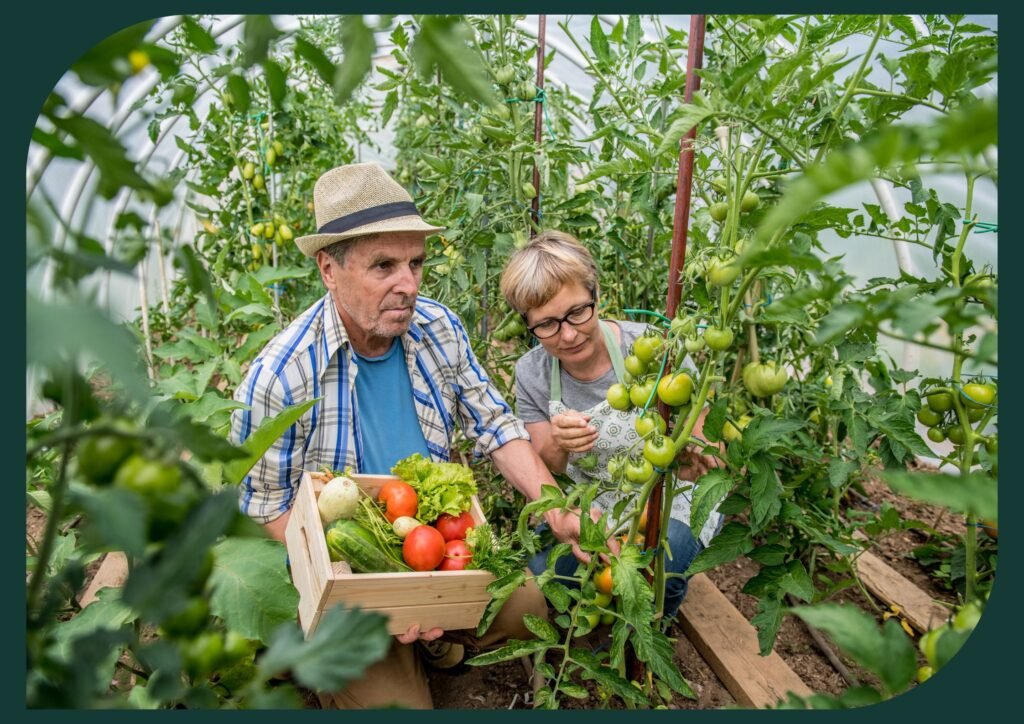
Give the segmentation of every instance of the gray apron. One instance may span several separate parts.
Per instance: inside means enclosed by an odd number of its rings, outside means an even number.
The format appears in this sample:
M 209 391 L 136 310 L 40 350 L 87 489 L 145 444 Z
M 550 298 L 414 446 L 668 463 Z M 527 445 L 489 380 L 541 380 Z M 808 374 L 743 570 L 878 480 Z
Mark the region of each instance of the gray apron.
M 604 488 L 614 487 L 607 469 L 608 461 L 615 455 L 631 449 L 640 450 L 636 443 L 641 439 L 634 426 L 639 414 L 638 410 L 622 411 L 612 408 L 606 399 L 598 404 L 579 413 L 590 416 L 589 424 L 597 429 L 597 436 L 593 448 L 585 453 L 569 452 L 566 473 L 571 479 L 580 484 L 590 484 L 599 480 Z M 600 327 L 618 382 L 623 382 L 625 372 L 624 363 L 620 348 L 609 325 L 602 321 Z M 560 365 L 557 358 L 552 357 L 552 369 L 549 402 L 549 419 L 570 409 L 561 401 Z M 691 515 L 691 491 L 685 491 L 677 494 L 673 500 L 671 516 L 689 526 Z M 700 542 L 706 547 L 720 528 L 723 518 L 716 508 L 711 514 L 699 536 Z M 594 505 L 604 511 L 611 511 L 617 502 L 634 494 L 624 494 L 616 490 L 606 490 L 595 499 Z M 597 465 L 586 471 L 577 465 L 580 458 L 592 453 L 597 457 Z M 628 507 L 623 516 L 630 512 Z

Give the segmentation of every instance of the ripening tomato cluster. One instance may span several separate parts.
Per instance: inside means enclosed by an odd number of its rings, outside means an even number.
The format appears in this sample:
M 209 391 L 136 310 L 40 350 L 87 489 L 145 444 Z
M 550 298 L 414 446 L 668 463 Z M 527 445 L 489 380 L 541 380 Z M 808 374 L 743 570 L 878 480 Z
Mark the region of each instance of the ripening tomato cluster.
M 997 394 L 997 389 L 993 384 L 982 381 L 972 381 L 960 387 L 961 406 L 967 419 L 965 424 L 954 402 L 954 392 L 946 388 L 931 389 L 923 392 L 925 403 L 917 413 L 917 420 L 929 428 L 926 435 L 932 442 L 939 443 L 948 440 L 958 447 L 966 444 L 968 434 L 985 445 L 987 452 L 993 456 L 997 455 L 998 444 L 997 435 L 984 435 L 975 425 L 981 426 L 983 418 L 990 418 L 994 411 Z M 976 452 L 971 464 L 980 464 Z M 997 473 L 996 464 L 993 460 L 993 474 Z
M 463 511 L 457 517 L 444 512 L 429 525 L 416 520 L 418 497 L 414 488 L 403 481 L 389 481 L 381 487 L 377 500 L 385 506 L 385 516 L 392 525 L 396 535 L 403 539 L 402 558 L 415 571 L 449 571 L 466 569 L 472 558 L 472 551 L 464 539 L 474 523 L 469 511 Z

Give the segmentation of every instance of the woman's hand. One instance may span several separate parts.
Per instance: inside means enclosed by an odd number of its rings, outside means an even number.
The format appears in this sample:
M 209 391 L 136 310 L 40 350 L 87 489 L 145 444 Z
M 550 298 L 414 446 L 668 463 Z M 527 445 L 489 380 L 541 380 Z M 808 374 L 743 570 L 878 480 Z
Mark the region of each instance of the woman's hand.
M 589 563 L 591 557 L 579 547 L 580 525 L 579 510 L 564 511 L 557 509 L 544 512 L 544 517 L 556 538 L 560 541 L 571 545 L 572 551 L 576 558 L 584 563 Z M 619 552 L 619 543 L 613 536 L 606 541 L 612 553 L 617 556 Z M 592 508 L 590 512 L 591 518 L 595 522 L 600 519 L 601 511 L 597 508 Z
M 573 410 L 569 410 L 551 418 L 551 438 L 559 448 L 568 452 L 583 453 L 592 449 L 596 441 L 598 433 L 597 429 L 589 424 L 590 416 Z

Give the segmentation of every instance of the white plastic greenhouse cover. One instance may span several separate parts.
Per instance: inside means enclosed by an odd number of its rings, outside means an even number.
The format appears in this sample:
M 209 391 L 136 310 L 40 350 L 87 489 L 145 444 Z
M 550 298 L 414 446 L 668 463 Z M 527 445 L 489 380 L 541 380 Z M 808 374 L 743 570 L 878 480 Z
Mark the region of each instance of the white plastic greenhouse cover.
M 176 243 L 188 242 L 197 231 L 194 215 L 186 214 L 186 186 L 178 183 L 176 200 L 160 211 L 143 205 L 127 190 L 108 202 L 94 192 L 97 177 L 90 163 L 79 164 L 51 158 L 46 150 L 36 145 L 30 152 L 26 181 L 28 197 L 42 189 L 73 228 L 79 228 L 111 247 L 116 217 L 125 210 L 135 210 L 152 225 L 171 230 Z M 69 72 L 56 87 L 72 106 L 109 127 L 149 174 L 167 172 L 181 164 L 183 155 L 174 142 L 175 133 L 189 134 L 176 123 L 165 123 L 155 144 L 149 140 L 146 127 L 153 106 L 143 100 L 159 80 L 156 70 L 150 69 L 125 83 L 114 108 L 111 95 L 83 85 Z M 860 282 L 875 276 L 896 276 L 899 269 L 927 276 L 936 268 L 928 250 L 897 242 L 891 247 L 881 240 L 844 239 L 832 234 L 821 237 L 831 254 L 844 254 L 849 272 Z M 584 62 L 559 24 L 565 22 L 577 38 L 587 37 L 592 16 L 573 15 L 547 17 L 546 43 L 555 56 L 545 73 L 547 82 L 589 100 L 593 83 L 583 70 Z M 135 279 L 121 275 L 100 275 L 95 293 L 114 319 L 128 320 L 137 313 L 141 291 L 151 302 L 165 295 L 167 268 L 161 268 L 156 254 L 150 254 L 141 266 L 141 277 Z M 858 209 L 863 203 L 878 203 L 891 218 L 900 218 L 903 204 L 911 199 L 902 191 L 881 180 L 838 191 L 828 200 L 835 204 Z M 947 353 L 887 339 L 887 350 L 906 367 L 937 375 L 949 365 Z M 966 195 L 961 174 L 944 174 L 936 168 L 924 178 L 926 186 L 934 187 L 945 201 L 962 206 Z M 997 224 L 997 195 L 994 183 L 986 177 L 976 187 L 974 203 L 979 220 Z M 997 266 L 998 233 L 974 234 L 970 250 L 977 263 Z M 644 36 L 654 41 L 663 27 L 688 29 L 689 15 L 643 16 Z M 212 30 L 223 47 L 238 42 L 244 16 L 218 16 Z M 360 149 L 362 160 L 376 160 L 389 167 L 392 134 L 386 130 L 373 139 L 384 152 L 379 156 L 370 149 Z M 146 39 L 157 42 L 181 23 L 180 16 L 157 21 Z M 391 47 L 386 31 L 377 34 L 378 54 L 375 63 L 387 63 Z M 298 16 L 273 16 L 276 26 L 291 35 L 299 26 Z M 28 281 L 31 288 L 48 290 L 49 272 L 37 272 Z M 202 86 L 195 102 L 198 117 L 203 118 L 211 97 Z M 538 16 L 526 16 L 517 25 L 528 34 L 536 34 Z M 850 55 L 860 53 L 867 47 L 868 38 L 854 37 L 848 42 Z M 997 29 L 997 16 L 967 16 L 971 22 Z M 877 50 L 892 57 L 901 47 L 883 40 Z M 926 122 L 931 110 L 920 108 L 907 121 Z M 996 97 L 996 78 L 978 92 Z M 619 21 L 620 15 L 600 15 L 601 21 L 610 27 Z M 54 225 L 57 246 L 65 243 L 60 225 Z M 589 129 L 578 119 L 574 121 L 580 135 L 589 135 Z M 994 165 L 996 149 L 989 149 L 985 161 Z M 927 30 L 919 18 L 911 16 L 921 34 Z M 36 401 L 28 400 L 28 416 L 36 413 Z

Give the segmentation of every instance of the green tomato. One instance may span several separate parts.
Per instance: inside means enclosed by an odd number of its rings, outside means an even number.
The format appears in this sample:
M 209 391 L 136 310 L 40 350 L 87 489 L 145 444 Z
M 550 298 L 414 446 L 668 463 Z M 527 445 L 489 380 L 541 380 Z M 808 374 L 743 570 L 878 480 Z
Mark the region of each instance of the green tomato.
M 665 420 L 654 410 L 649 410 L 643 414 L 636 417 L 635 424 L 636 432 L 642 437 L 647 437 L 650 433 L 655 432 L 661 434 L 665 432 L 667 427 Z
M 709 212 L 713 220 L 719 223 L 723 222 L 727 218 L 729 207 L 726 202 L 716 202 L 709 207 Z
M 963 445 L 966 437 L 962 428 L 958 423 L 945 428 L 945 431 L 948 439 L 956 445 Z
M 115 475 L 114 484 L 135 492 L 145 497 L 157 497 L 175 492 L 181 484 L 181 470 L 177 467 L 146 459 L 142 455 L 136 454 L 127 459 L 120 467 Z
M 195 635 L 205 628 L 209 619 L 210 611 L 209 604 L 205 598 L 197 596 L 189 600 L 184 609 L 169 617 L 161 624 L 161 628 L 166 635 L 172 638 L 188 638 Z
M 692 378 L 685 372 L 680 372 L 674 375 L 663 377 L 658 384 L 658 395 L 662 402 L 674 407 L 687 404 L 692 396 L 694 385 Z
M 662 348 L 662 337 L 645 335 L 636 339 L 633 344 L 633 353 L 643 364 L 648 365 L 657 358 Z
M 934 427 L 942 422 L 943 418 L 942 413 L 935 411 L 926 405 L 921 408 L 917 414 L 917 420 L 928 427 Z
M 946 436 L 945 432 L 941 428 L 937 427 L 930 427 L 927 432 L 927 437 L 932 441 L 936 443 L 940 443 L 946 440 Z
M 968 408 L 983 408 L 991 405 L 996 397 L 996 390 L 993 385 L 986 383 L 968 383 L 962 387 L 962 396 Z
M 953 630 L 960 632 L 973 630 L 981 618 L 982 613 L 980 608 L 977 604 L 972 602 L 962 607 L 956 614 L 952 623 Z
M 607 608 L 613 599 L 613 595 L 609 593 L 598 592 L 595 597 L 593 602 L 595 606 L 602 608 Z
M 639 377 L 647 373 L 647 365 L 640 358 L 633 354 L 630 354 L 624 360 L 624 366 L 627 371 L 635 377 Z
M 222 663 L 224 651 L 224 636 L 218 631 L 208 631 L 201 634 L 184 646 L 183 655 L 186 672 L 194 679 L 208 676 L 214 672 Z
M 684 347 L 689 354 L 695 354 L 703 349 L 705 345 L 705 341 L 703 336 L 698 337 L 692 334 L 684 339 Z
M 741 200 L 740 209 L 742 213 L 748 213 L 756 209 L 760 204 L 760 197 L 755 192 L 747 191 L 744 194 Z
M 976 422 L 986 415 L 986 411 L 984 408 L 976 408 L 967 406 L 967 417 L 970 422 Z
M 997 455 L 998 451 L 998 438 L 995 436 L 993 436 L 985 442 L 985 447 L 987 451 L 990 455 Z
M 114 435 L 94 435 L 86 438 L 79 446 L 77 452 L 78 470 L 95 485 L 105 485 L 111 482 L 122 463 L 135 451 L 137 446 L 131 439 Z
M 686 336 L 692 334 L 696 328 L 696 323 L 693 317 L 680 317 L 678 316 L 671 321 L 671 331 L 678 336 Z
M 721 287 L 731 285 L 739 275 L 741 271 L 740 265 L 732 261 L 727 261 L 715 258 L 711 261 L 707 269 L 706 274 L 707 281 L 713 286 Z
M 648 482 L 655 473 L 651 462 L 644 457 L 638 460 L 630 459 L 626 464 L 625 472 L 627 480 L 631 483 L 638 485 L 642 485 Z
M 711 187 L 719 194 L 723 194 L 727 193 L 728 185 L 728 181 L 725 175 L 720 174 L 713 178 L 710 183 Z
M 607 470 L 610 478 L 614 481 L 619 481 L 624 475 L 624 470 L 626 462 L 625 455 L 619 454 L 610 458 L 607 464 Z
M 917 668 L 916 679 L 918 683 L 923 683 L 932 677 L 934 673 L 934 670 L 932 666 L 925 665 Z
M 776 368 L 774 360 L 766 363 L 757 363 L 751 362 L 744 366 L 742 376 L 745 387 L 754 396 L 760 398 L 767 398 L 781 391 L 788 380 L 788 372 L 783 368 Z
M 953 398 L 951 394 L 946 392 L 931 393 L 927 397 L 927 404 L 930 409 L 936 412 L 946 412 L 953 408 Z
M 647 439 L 644 445 L 643 453 L 646 460 L 650 462 L 654 467 L 664 469 L 670 467 L 674 461 L 676 456 L 676 451 L 674 443 L 670 438 L 658 435 Z
M 600 624 L 607 626 L 614 624 L 615 620 L 615 614 L 610 612 L 600 614 Z
M 631 398 L 630 391 L 626 386 L 621 383 L 616 383 L 609 387 L 606 394 L 606 398 L 610 406 L 614 409 L 622 411 L 630 409 L 631 403 Z
M 630 400 L 634 406 L 642 408 L 650 398 L 655 389 L 654 379 L 650 379 L 645 382 L 635 385 L 630 389 L 629 394 Z
M 710 327 L 704 330 L 704 339 L 707 345 L 711 350 L 718 351 L 722 351 L 728 349 L 732 344 L 734 338 L 734 334 L 732 330 L 727 328 Z

